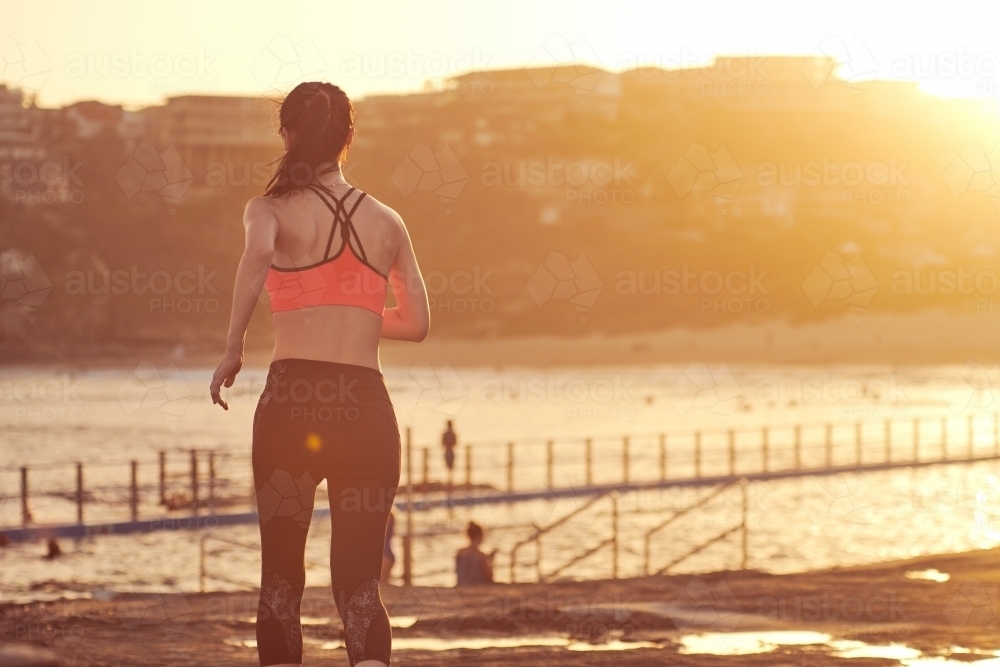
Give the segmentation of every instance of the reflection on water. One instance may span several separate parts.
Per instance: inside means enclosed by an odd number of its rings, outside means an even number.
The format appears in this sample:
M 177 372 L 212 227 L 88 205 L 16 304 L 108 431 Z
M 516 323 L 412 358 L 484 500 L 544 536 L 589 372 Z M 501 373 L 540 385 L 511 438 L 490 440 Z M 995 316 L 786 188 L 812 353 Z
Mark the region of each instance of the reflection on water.
M 918 658 L 923 654 L 919 650 L 899 644 L 879 645 L 871 645 L 864 642 L 851 640 L 836 640 L 828 644 L 835 649 L 837 657 L 852 658 L 879 658 L 899 660 L 909 660 Z
M 905 577 L 911 579 L 933 581 L 939 583 L 943 583 L 950 580 L 950 574 L 941 572 L 936 569 L 927 569 L 929 570 L 915 571 L 908 571 L 905 573 Z
M 530 636 L 455 637 L 451 638 L 421 637 L 393 637 L 392 642 L 392 651 L 445 651 L 462 649 L 469 650 L 504 649 L 531 647 L 560 647 L 575 651 L 618 651 L 645 648 L 660 648 L 660 644 L 644 641 L 624 641 L 616 639 L 601 643 L 592 644 L 554 635 L 536 635 Z M 226 644 L 243 648 L 257 648 L 257 641 L 251 638 L 231 638 L 224 640 Z M 318 642 L 314 640 L 310 642 L 307 637 L 306 643 L 319 644 L 322 649 L 331 650 L 345 649 L 344 641 L 337 640 Z
M 826 633 L 811 631 L 761 631 L 757 632 L 711 632 L 685 635 L 680 638 L 679 654 L 701 654 L 727 656 L 769 653 L 780 647 L 819 645 L 831 650 L 832 655 L 841 658 L 873 658 L 899 661 L 904 667 L 957 667 L 961 665 L 977 665 L 981 667 L 1000 667 L 1000 658 L 991 657 L 980 660 L 955 660 L 942 656 L 925 656 L 920 650 L 900 644 L 875 645 L 856 640 L 836 639 Z M 973 654 L 972 650 L 961 647 L 950 647 L 949 654 Z M 995 652 L 984 655 L 997 655 Z
M 771 652 L 779 646 L 822 644 L 829 642 L 832 638 L 829 634 L 810 631 L 762 631 L 764 632 L 702 633 L 682 636 L 680 640 L 681 647 L 678 652 L 682 654 L 746 655 Z

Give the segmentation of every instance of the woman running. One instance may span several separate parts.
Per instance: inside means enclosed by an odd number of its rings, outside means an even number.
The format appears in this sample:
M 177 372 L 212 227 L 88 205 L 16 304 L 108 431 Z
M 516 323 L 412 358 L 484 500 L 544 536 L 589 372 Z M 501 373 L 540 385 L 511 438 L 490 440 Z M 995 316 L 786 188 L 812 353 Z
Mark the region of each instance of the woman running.
M 249 200 L 244 216 L 246 246 L 237 271 L 231 320 L 225 353 L 210 383 L 213 402 L 229 410 L 220 388 L 231 387 L 242 365 L 245 333 L 263 286 L 269 291 L 275 342 L 269 373 L 254 416 L 252 457 L 262 545 L 262 573 L 256 632 L 260 665 L 297 665 L 302 663 L 302 637 L 299 612 L 305 582 L 304 551 L 317 483 L 326 478 L 332 519 L 331 560 L 332 585 L 351 666 L 389 665 L 392 633 L 379 593 L 384 537 L 400 473 L 400 438 L 394 412 L 380 370 L 378 348 L 380 337 L 421 342 L 429 328 L 429 312 L 424 286 L 404 223 L 396 212 L 346 182 L 340 169 L 354 136 L 355 111 L 344 91 L 329 83 L 302 83 L 289 93 L 280 106 L 280 132 L 287 150 L 263 196 Z M 391 283 L 396 307 L 385 308 L 387 282 Z

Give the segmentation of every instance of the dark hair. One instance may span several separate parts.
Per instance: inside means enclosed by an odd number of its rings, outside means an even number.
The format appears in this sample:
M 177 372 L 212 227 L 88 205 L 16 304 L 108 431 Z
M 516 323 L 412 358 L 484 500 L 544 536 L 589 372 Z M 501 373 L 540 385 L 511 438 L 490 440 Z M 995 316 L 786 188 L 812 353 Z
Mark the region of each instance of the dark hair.
M 279 196 L 305 186 L 324 174 L 336 170 L 345 159 L 356 117 L 354 106 L 343 90 L 332 84 L 324 82 L 306 82 L 298 85 L 281 101 L 279 113 L 280 129 L 288 133 L 289 145 L 265 191 L 265 196 Z
M 470 520 L 466 529 L 466 533 L 469 539 L 474 540 L 483 537 L 483 530 L 481 526 Z

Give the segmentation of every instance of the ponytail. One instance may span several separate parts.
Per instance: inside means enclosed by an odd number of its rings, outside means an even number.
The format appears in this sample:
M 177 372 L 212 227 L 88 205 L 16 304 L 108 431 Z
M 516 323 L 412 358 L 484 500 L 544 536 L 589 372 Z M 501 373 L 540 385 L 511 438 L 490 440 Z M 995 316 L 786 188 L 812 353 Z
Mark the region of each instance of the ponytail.
M 280 124 L 288 139 L 288 147 L 265 191 L 265 196 L 280 196 L 308 185 L 324 174 L 337 170 L 346 157 L 356 116 L 354 108 L 348 97 L 339 87 L 323 82 L 300 83 L 282 101 L 279 112 Z

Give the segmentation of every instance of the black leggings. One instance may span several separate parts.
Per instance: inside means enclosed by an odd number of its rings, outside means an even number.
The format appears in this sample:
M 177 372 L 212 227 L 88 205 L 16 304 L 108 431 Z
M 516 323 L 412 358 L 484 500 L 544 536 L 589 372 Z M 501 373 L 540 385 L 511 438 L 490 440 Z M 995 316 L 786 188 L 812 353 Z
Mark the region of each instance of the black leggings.
M 252 457 L 262 546 L 262 577 L 256 632 L 260 665 L 302 662 L 302 637 L 299 613 L 305 581 L 304 550 L 318 482 L 327 479 L 331 513 L 331 570 L 333 594 L 343 626 L 350 665 L 366 660 L 378 660 L 389 665 L 391 642 L 389 619 L 378 592 L 385 531 L 400 476 L 400 438 L 395 416 L 382 376 L 377 370 L 353 365 L 295 359 L 273 361 L 254 418 Z

